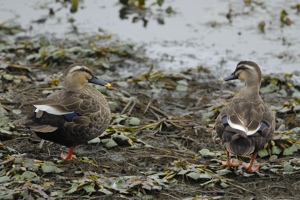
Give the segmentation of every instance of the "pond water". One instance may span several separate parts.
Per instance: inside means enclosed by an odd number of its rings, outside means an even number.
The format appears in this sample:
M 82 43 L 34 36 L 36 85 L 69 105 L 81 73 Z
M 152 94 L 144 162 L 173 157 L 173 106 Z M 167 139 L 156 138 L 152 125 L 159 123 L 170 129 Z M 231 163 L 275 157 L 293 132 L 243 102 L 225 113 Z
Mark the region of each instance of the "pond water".
M 120 19 L 120 11 L 124 6 L 117 1 L 107 0 L 95 1 L 97 0 L 79 1 L 78 12 L 70 13 L 71 4 L 64 4 L 58 1 L 45 1 L 33 0 L 29 1 L 13 0 L 0 0 L 0 23 L 12 19 L 21 24 L 23 28 L 28 30 L 25 35 L 34 35 L 40 33 L 48 33 L 53 34 L 57 37 L 74 37 L 74 30 L 83 33 L 93 33 L 104 30 L 115 35 L 122 41 L 130 41 L 145 49 L 147 56 L 158 61 L 158 67 L 166 69 L 191 68 L 200 65 L 210 68 L 220 75 L 226 70 L 231 72 L 240 60 L 251 60 L 256 62 L 261 66 L 263 73 L 279 72 L 291 73 L 295 70 L 300 70 L 300 15 L 294 7 L 298 3 L 293 0 L 259 1 L 252 2 L 248 5 L 239 0 L 212 0 L 208 1 L 202 0 L 165 0 L 162 6 L 149 6 L 155 0 L 147 1 L 146 7 L 152 7 L 150 11 L 143 15 L 147 22 L 147 26 L 143 27 L 143 21 L 131 22 L 138 13 L 133 13 L 126 19 Z M 283 8 L 288 13 L 287 17 L 292 21 L 292 25 L 283 25 L 279 18 Z M 257 26 L 263 20 L 265 24 L 264 33 Z M 168 14 L 164 11 L 170 6 L 175 13 Z M 54 11 L 54 15 L 49 17 L 49 8 Z

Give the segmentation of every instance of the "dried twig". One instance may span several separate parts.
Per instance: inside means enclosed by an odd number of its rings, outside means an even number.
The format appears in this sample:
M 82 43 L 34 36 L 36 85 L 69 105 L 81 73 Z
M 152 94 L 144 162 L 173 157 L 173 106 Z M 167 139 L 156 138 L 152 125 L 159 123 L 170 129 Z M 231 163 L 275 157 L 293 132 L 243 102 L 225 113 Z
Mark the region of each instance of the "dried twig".
M 4 108 L 6 111 L 11 111 L 11 109 L 6 106 L 2 104 L 0 104 L 0 107 Z
M 175 199 L 180 200 L 183 198 L 177 197 L 176 197 L 173 195 L 167 193 L 163 193 L 162 191 L 161 195 L 164 195 L 170 197 L 171 199 Z
M 134 99 L 132 101 L 132 105 L 129 110 L 128 112 L 129 116 L 131 114 L 133 109 L 136 105 L 137 101 L 138 100 Z
M 152 109 L 158 113 L 164 116 L 169 119 L 171 117 L 164 112 L 154 106 L 150 105 L 151 110 Z
M 150 102 L 149 101 L 145 109 L 144 113 L 145 115 L 148 110 L 153 101 L 152 99 Z
M 254 194 L 256 193 L 245 188 L 230 182 L 227 182 L 227 184 L 231 185 L 237 188 L 250 193 L 253 194 Z
M 131 99 L 129 101 L 124 108 L 121 113 L 122 114 L 126 113 L 125 112 L 133 102 L 135 100 Z
M 149 110 L 157 119 L 158 120 L 160 121 L 162 119 L 160 119 L 159 115 L 156 114 L 153 110 Z

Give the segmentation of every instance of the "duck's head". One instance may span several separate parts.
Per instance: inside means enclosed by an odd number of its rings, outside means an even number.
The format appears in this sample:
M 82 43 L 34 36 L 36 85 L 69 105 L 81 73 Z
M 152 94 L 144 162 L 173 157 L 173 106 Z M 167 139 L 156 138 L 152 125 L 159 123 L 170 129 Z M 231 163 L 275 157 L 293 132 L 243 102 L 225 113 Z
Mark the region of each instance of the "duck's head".
M 79 63 L 75 63 L 75 64 L 70 65 L 65 72 L 64 77 L 65 86 L 70 90 L 79 90 L 89 83 L 92 83 L 100 85 L 107 87 L 110 87 L 110 84 L 98 78 L 94 75 L 90 69 L 83 64 Z
M 251 61 L 242 61 L 238 63 L 236 68 L 234 72 L 229 76 L 223 79 L 225 81 L 233 80 L 238 79 L 246 83 L 248 86 L 253 84 L 258 85 L 260 85 L 262 77 L 261 71 L 258 65 L 255 63 Z

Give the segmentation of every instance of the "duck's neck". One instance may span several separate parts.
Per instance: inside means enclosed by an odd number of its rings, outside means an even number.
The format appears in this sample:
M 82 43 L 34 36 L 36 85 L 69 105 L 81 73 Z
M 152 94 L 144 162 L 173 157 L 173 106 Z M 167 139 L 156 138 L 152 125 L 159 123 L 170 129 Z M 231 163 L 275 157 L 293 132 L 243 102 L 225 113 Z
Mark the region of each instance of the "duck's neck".
M 239 92 L 239 97 L 241 97 L 247 99 L 257 98 L 261 96 L 259 94 L 260 85 L 255 84 L 253 85 L 249 84 L 248 86 L 246 83 L 246 86 L 242 88 Z
M 74 82 L 70 83 L 66 82 L 65 86 L 69 91 L 78 92 L 82 91 L 88 84 L 81 84 Z

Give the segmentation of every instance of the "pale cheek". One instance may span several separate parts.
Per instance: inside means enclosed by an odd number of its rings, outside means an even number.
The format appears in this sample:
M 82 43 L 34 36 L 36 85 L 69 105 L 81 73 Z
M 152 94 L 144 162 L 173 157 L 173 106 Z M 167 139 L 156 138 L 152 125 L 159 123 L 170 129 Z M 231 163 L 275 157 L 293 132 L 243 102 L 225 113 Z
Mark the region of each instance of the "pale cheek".
M 87 74 L 85 78 L 88 80 L 89 80 L 93 77 L 91 75 Z
M 244 81 L 245 79 L 245 75 L 244 74 L 240 74 L 239 77 L 240 80 Z
M 88 82 L 86 78 L 84 76 L 80 76 L 78 79 L 78 82 L 82 85 Z

